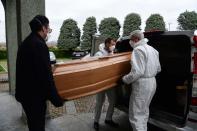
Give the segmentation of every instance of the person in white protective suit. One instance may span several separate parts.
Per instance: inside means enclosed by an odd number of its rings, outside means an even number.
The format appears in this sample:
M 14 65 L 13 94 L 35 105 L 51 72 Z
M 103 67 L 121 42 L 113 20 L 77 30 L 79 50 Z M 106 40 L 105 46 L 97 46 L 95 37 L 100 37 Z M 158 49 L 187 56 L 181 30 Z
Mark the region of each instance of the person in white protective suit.
M 115 90 L 113 89 L 109 89 L 104 91 L 103 91 L 97 94 L 96 97 L 96 102 L 95 113 L 94 124 L 94 128 L 95 130 L 99 130 L 99 121 L 101 114 L 103 104 L 105 100 L 105 95 L 107 95 L 109 103 L 108 109 L 106 114 L 105 123 L 113 127 L 118 127 L 119 125 L 112 120 L 112 116 L 114 111 L 115 101 L 116 97 L 115 96 Z M 113 54 L 115 47 L 115 43 L 113 39 L 109 38 L 108 38 L 104 41 L 106 42 L 99 45 L 99 51 L 94 55 L 97 56 L 101 56 L 99 57 L 106 56 Z
M 130 73 L 126 75 L 121 79 L 122 83 L 124 83 L 128 84 L 132 83 L 132 90 L 130 98 L 129 109 L 129 120 L 133 129 L 133 131 L 147 131 L 147 124 L 149 116 L 149 106 L 152 99 L 155 93 L 156 89 L 156 81 L 155 77 L 157 73 L 161 71 L 161 68 L 159 60 L 159 54 L 157 50 L 147 44 L 148 40 L 148 39 L 144 38 L 144 34 L 140 30 L 136 30 L 131 33 L 130 38 L 130 44 L 133 48 L 133 50 L 131 60 L 131 69 Z

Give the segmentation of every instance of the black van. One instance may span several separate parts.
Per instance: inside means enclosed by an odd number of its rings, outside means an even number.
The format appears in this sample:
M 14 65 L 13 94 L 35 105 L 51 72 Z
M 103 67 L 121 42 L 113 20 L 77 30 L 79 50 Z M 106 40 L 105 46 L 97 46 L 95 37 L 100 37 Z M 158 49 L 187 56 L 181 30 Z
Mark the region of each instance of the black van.
M 197 36 L 194 36 L 194 31 L 176 31 L 164 32 L 159 31 L 155 32 L 144 32 L 145 37 L 149 40 L 148 44 L 154 47 L 159 53 L 160 60 L 162 71 L 156 76 L 157 84 L 157 89 L 153 99 L 150 106 L 150 116 L 149 123 L 166 130 L 172 131 L 176 130 L 185 131 L 183 130 L 192 131 L 197 131 Z M 129 99 L 131 88 L 129 87 L 121 87 L 117 89 L 118 99 L 117 108 L 126 112 L 128 112 L 129 103 Z M 129 44 L 129 37 L 123 37 L 121 41 L 117 43 L 116 48 L 120 52 L 133 51 Z

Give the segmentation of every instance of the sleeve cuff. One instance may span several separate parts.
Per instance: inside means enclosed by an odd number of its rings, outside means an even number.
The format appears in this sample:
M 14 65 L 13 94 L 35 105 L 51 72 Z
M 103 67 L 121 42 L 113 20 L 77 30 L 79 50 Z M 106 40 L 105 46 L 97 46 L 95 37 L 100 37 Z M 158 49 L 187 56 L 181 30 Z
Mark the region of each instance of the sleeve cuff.
M 131 84 L 129 83 L 128 82 L 126 79 L 126 77 L 125 75 L 122 79 L 123 82 L 127 84 Z

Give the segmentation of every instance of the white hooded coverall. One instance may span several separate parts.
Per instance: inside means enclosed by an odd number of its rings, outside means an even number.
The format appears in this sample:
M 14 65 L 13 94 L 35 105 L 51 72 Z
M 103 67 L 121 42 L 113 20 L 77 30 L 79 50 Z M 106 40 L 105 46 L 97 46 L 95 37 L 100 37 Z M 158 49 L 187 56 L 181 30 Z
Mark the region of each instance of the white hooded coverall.
M 128 84 L 132 83 L 132 90 L 130 98 L 129 109 L 129 120 L 134 131 L 147 131 L 147 124 L 149 116 L 149 106 L 152 99 L 155 93 L 156 89 L 156 81 L 155 77 L 157 73 L 161 71 L 161 69 L 159 59 L 159 54 L 157 50 L 147 44 L 147 39 L 143 39 L 134 44 L 131 61 L 131 72 L 123 77 L 123 82 Z
M 105 95 L 107 95 L 109 104 L 108 109 L 106 115 L 106 120 L 112 120 L 112 116 L 114 111 L 115 101 L 115 93 L 114 89 L 109 89 L 104 91 L 103 91 L 97 94 L 96 96 L 96 100 L 95 115 L 94 122 L 99 122 L 101 114 L 103 104 L 105 100 Z M 97 56 L 106 56 L 112 54 L 110 53 L 104 49 L 104 43 L 99 45 L 99 51 L 94 55 Z

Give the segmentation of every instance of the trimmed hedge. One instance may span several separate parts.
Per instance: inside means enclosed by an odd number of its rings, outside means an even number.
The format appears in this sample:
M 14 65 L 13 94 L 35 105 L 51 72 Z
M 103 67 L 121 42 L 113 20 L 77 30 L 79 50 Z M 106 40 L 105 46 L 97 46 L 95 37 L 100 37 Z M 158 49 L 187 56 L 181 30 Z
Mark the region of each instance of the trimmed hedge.
M 54 48 L 49 48 L 49 51 L 55 52 L 54 53 L 57 59 L 58 58 L 71 58 L 72 54 L 72 51 L 58 50 L 60 49 Z M 2 60 L 3 59 L 7 59 L 7 50 L 0 50 L 0 59 Z
M 0 50 L 0 59 L 7 59 L 7 50 Z
M 4 72 L 5 71 L 1 65 L 0 66 L 0 72 Z
M 49 48 L 49 51 L 51 51 L 55 54 L 56 58 L 71 58 L 72 55 L 72 51 L 69 51 L 61 50 L 57 48 Z

